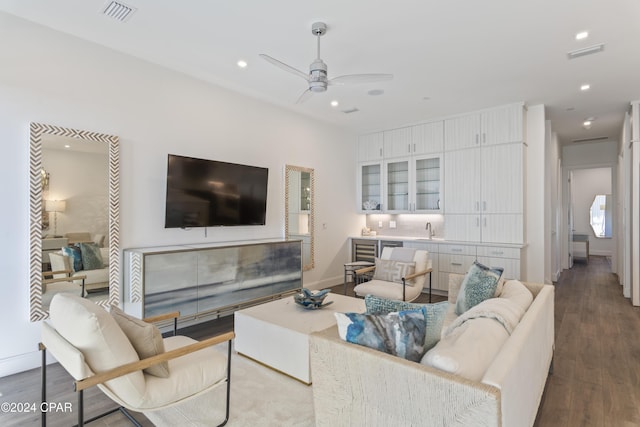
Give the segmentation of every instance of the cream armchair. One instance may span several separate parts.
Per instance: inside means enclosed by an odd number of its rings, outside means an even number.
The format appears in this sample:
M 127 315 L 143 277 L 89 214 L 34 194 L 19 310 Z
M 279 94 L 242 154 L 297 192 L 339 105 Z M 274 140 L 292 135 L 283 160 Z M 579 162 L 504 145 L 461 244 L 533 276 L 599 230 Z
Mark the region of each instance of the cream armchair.
M 428 251 L 399 247 L 385 247 L 380 257 L 375 259 L 375 266 L 363 268 L 355 271 L 357 284 L 360 276 L 373 273 L 372 279 L 355 286 L 354 291 L 357 296 L 363 297 L 369 294 L 388 299 L 407 301 L 413 301 L 419 296 L 425 285 L 428 276 L 429 295 L 431 299 L 431 262 L 428 257 Z
M 46 350 L 50 352 L 74 379 L 75 390 L 78 394 L 78 425 L 83 425 L 83 390 L 96 385 L 110 398 L 120 406 L 107 413 L 121 410 L 134 424 L 139 425 L 126 409 L 144 413 L 159 410 L 180 403 L 226 384 L 226 418 L 220 425 L 225 425 L 229 417 L 231 354 L 233 331 L 199 342 L 183 336 L 174 336 L 162 339 L 157 329 L 153 329 L 156 338 L 164 344 L 164 352 L 142 358 L 138 354 L 141 350 L 139 339 L 150 337 L 146 333 L 143 322 L 129 318 L 126 314 L 117 311 L 113 315 L 91 301 L 72 294 L 64 293 L 53 296 L 50 307 L 50 322 L 43 322 L 41 347 L 42 355 L 42 400 L 46 403 Z M 228 341 L 227 355 L 210 348 L 211 346 Z M 172 317 L 177 318 L 178 312 L 146 320 L 157 321 Z M 135 329 L 135 341 L 129 322 L 143 329 Z M 160 377 L 157 371 L 149 373 L 148 368 L 162 368 Z M 42 425 L 46 425 L 46 412 L 42 411 Z

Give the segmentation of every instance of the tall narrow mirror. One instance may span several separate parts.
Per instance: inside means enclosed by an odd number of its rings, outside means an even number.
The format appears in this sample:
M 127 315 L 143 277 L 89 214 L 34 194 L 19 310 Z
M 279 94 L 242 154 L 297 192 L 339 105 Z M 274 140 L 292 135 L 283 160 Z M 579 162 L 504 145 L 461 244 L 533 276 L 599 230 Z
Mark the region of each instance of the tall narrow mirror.
M 314 268 L 314 170 L 310 168 L 306 168 L 297 166 L 285 165 L 285 236 L 286 240 L 302 240 L 303 262 L 303 270 L 305 271 Z
M 30 321 L 44 320 L 48 315 L 48 305 L 54 294 L 61 292 L 75 293 L 91 299 L 104 306 L 119 303 L 119 148 L 117 136 L 36 123 L 30 125 Z
M 589 211 L 590 224 L 596 238 L 612 238 L 612 202 L 610 194 L 599 194 L 595 196 Z

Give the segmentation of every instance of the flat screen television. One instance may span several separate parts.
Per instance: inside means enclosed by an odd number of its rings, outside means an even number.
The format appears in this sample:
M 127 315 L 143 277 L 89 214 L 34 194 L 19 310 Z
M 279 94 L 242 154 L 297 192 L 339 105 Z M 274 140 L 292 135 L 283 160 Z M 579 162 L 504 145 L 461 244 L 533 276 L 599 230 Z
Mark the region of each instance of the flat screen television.
M 165 228 L 180 228 L 222 226 L 265 225 L 267 196 L 268 168 L 201 159 L 168 154 Z

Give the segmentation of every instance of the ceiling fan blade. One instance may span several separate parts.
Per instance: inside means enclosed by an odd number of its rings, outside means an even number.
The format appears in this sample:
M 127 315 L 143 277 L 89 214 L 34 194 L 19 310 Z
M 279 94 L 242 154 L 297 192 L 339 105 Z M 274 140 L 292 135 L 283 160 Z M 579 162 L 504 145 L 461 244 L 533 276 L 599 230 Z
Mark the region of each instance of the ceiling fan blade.
M 347 75 L 339 76 L 329 80 L 328 84 L 333 85 L 353 84 L 386 81 L 393 79 L 393 74 L 353 74 L 351 75 Z
M 282 69 L 291 73 L 299 76 L 307 81 L 309 80 L 309 75 L 274 58 L 268 55 L 264 54 L 260 54 L 259 56 L 276 66 Z
M 302 93 L 298 99 L 297 98 L 296 104 L 300 104 L 304 102 L 310 98 L 313 94 L 313 93 L 309 88 Z

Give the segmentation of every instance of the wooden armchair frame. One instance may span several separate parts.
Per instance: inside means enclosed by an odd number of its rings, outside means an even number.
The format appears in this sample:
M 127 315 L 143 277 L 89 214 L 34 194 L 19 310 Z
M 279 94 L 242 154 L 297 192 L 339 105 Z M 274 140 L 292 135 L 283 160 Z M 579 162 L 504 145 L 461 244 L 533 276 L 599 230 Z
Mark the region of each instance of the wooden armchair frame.
M 68 282 L 72 283 L 76 280 L 82 280 L 80 297 L 85 297 L 85 279 L 88 277 L 85 275 L 72 276 L 74 270 L 70 270 L 66 270 L 50 271 L 45 271 L 41 274 L 43 274 L 42 286 L 43 286 L 43 293 L 46 292 L 46 285 L 54 283 Z M 55 278 L 52 276 L 65 273 L 66 277 Z
M 118 411 L 122 412 L 135 426 L 142 427 L 123 405 L 84 421 L 84 404 L 83 391 L 86 389 L 133 372 L 142 370 L 158 363 L 171 360 L 226 341 L 228 342 L 227 357 L 226 396 L 225 420 L 216 427 L 222 427 L 228 422 L 230 405 L 231 363 L 232 341 L 236 334 L 232 331 L 223 334 L 160 354 L 113 368 L 73 382 L 74 391 L 78 394 L 78 427 L 91 422 Z M 41 353 L 42 364 L 41 371 L 41 408 L 46 404 L 46 346 L 39 342 L 38 346 Z M 143 319 L 146 323 L 153 323 L 166 320 L 173 319 L 173 335 L 177 335 L 177 319 L 181 313 L 177 311 Z M 46 427 L 46 411 L 42 411 L 41 420 L 42 427 Z

